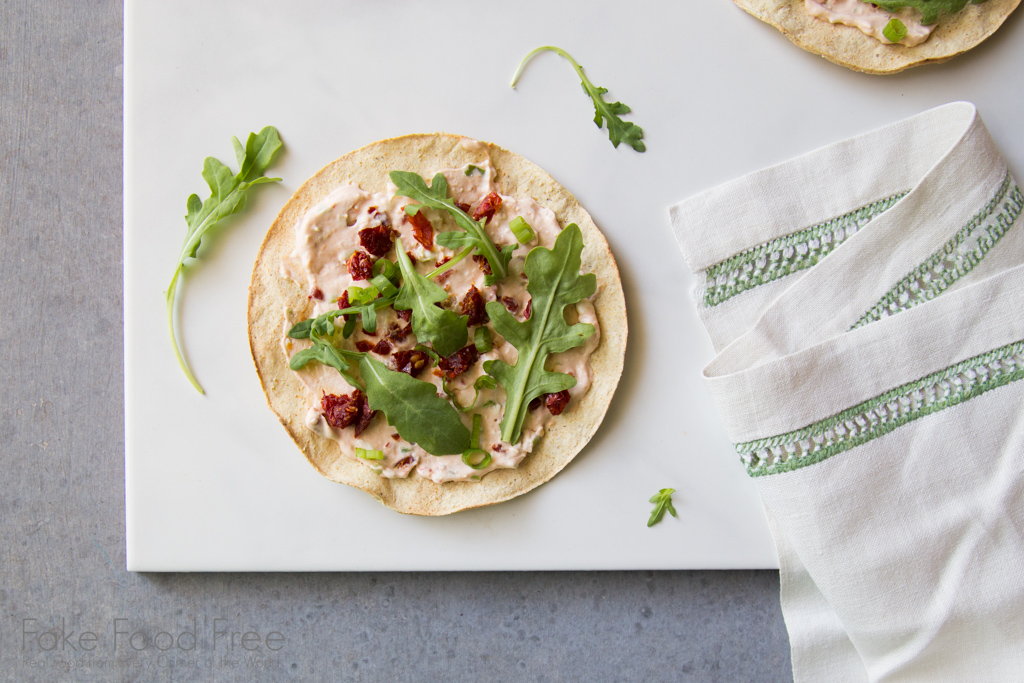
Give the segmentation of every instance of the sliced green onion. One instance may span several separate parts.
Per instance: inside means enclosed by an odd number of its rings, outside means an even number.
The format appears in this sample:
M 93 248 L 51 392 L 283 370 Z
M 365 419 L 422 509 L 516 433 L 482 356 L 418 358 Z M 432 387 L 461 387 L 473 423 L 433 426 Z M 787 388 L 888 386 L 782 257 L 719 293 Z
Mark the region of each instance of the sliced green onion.
M 384 456 L 382 450 L 376 450 L 357 448 L 355 450 L 356 457 L 368 460 L 383 460 Z
M 488 329 L 482 326 L 481 327 L 477 327 L 474 333 L 474 343 L 477 350 L 481 354 L 489 352 L 493 346 L 492 339 Z
M 470 449 L 463 452 L 462 457 L 463 462 L 472 468 L 477 470 L 486 468 L 491 464 L 492 460 L 490 453 L 481 449 Z
M 516 237 L 520 244 L 525 244 L 535 239 L 536 235 L 533 229 L 522 216 L 518 216 L 511 221 L 510 228 Z
M 478 171 L 482 175 L 486 174 L 485 173 L 484 169 L 475 165 L 469 165 L 464 172 L 466 176 L 470 176 L 474 171 Z
M 471 449 L 479 449 L 480 447 L 479 442 L 482 423 L 482 416 L 479 414 L 474 414 L 473 419 L 471 437 Z
M 395 296 L 398 292 L 397 287 L 382 273 L 373 277 L 371 281 L 371 286 L 375 287 L 381 296 L 388 298 Z
M 474 387 L 478 392 L 482 389 L 496 389 L 497 383 L 494 377 L 485 374 L 478 377 L 474 384 Z
M 370 286 L 363 288 L 351 285 L 348 289 L 349 299 L 351 304 L 362 305 L 368 304 L 378 297 L 379 292 L 376 286 L 372 284 Z
M 372 271 L 373 276 L 383 275 L 393 283 L 395 283 L 399 274 L 399 269 L 395 262 L 393 262 L 385 258 L 379 259 L 373 264 Z
M 454 256 L 449 260 L 442 264 L 426 275 L 429 280 L 452 268 L 459 262 L 464 259 L 473 251 L 474 247 L 467 247 Z
M 908 35 L 908 30 L 906 26 L 899 18 L 893 17 L 883 29 L 882 33 L 884 37 L 893 43 L 897 43 Z

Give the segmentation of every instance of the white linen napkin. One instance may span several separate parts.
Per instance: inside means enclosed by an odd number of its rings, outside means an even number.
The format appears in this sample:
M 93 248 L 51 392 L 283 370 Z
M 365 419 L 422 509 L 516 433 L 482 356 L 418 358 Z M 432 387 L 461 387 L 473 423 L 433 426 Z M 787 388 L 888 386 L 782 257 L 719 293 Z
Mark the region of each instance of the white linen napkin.
M 758 487 L 779 552 L 782 609 L 790 636 L 794 677 L 798 681 L 1024 681 L 1024 381 L 1024 199 L 972 104 L 955 102 L 714 188 L 670 208 L 671 222 L 686 261 L 702 283 L 697 292 L 699 312 L 718 354 L 703 372 L 729 436 Z

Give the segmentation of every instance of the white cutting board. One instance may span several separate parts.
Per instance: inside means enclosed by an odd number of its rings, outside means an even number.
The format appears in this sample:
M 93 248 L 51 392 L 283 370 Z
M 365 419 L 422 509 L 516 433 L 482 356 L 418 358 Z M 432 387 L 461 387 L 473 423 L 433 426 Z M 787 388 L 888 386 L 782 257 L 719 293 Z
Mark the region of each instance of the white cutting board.
M 1024 27 L 1019 12 L 986 45 L 948 64 L 890 77 L 861 76 L 804 52 L 726 0 L 518 2 L 140 2 L 128 0 L 125 25 L 125 355 L 127 553 L 129 570 L 449 570 L 770 568 L 778 565 L 763 511 L 701 383 L 700 369 L 713 357 L 689 295 L 692 283 L 669 230 L 666 206 L 696 192 L 772 163 L 952 100 L 974 100 L 1019 179 L 1024 165 L 1023 107 Z M 618 260 L 628 301 L 629 339 L 624 376 L 601 431 L 573 462 L 549 483 L 511 502 L 436 519 L 398 515 L 360 491 L 324 480 L 308 465 L 266 405 L 248 350 L 245 315 L 248 278 L 263 235 L 283 203 L 308 176 L 338 156 L 382 137 L 441 130 L 494 142 L 534 160 L 576 195 L 605 233 Z M 230 139 L 269 124 L 277 126 L 288 149 L 270 171 L 285 182 L 258 188 L 244 213 L 230 221 L 183 278 L 178 318 L 185 352 L 208 395 L 198 396 L 177 367 L 168 340 L 162 299 L 185 233 L 185 200 L 190 193 L 209 194 L 199 172 L 208 154 L 235 166 Z M 514 92 L 507 84 L 522 55 L 542 44 L 558 44 L 579 59 L 595 83 L 631 106 L 650 150 L 644 154 L 613 146 L 591 121 L 593 110 L 568 62 L 548 52 L 532 61 Z M 674 487 L 679 516 L 647 529 L 648 497 L 662 487 Z M 914 150 L 893 150 L 893 163 Z

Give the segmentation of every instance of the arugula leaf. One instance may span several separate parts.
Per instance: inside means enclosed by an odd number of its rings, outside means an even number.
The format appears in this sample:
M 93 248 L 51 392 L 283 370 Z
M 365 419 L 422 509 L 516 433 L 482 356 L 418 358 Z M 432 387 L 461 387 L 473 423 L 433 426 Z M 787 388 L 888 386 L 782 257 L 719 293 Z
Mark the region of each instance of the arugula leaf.
M 558 235 L 553 248 L 536 247 L 527 255 L 524 267 L 528 280 L 527 289 L 532 298 L 532 315 L 521 323 L 498 301 L 490 301 L 485 305 L 495 330 L 519 351 L 516 363 L 513 367 L 498 359 L 484 362 L 484 369 L 502 385 L 506 393 L 505 411 L 501 426 L 501 439 L 507 443 L 516 444 L 520 438 L 522 426 L 530 401 L 544 394 L 557 392 L 573 387 L 577 382 L 571 375 L 544 370 L 544 364 L 549 354 L 560 352 L 579 346 L 594 333 L 594 327 L 588 323 L 566 324 L 564 317 L 564 308 L 594 294 L 596 290 L 596 277 L 593 273 L 580 275 L 583 240 L 579 227 L 573 222 Z
M 366 393 L 371 409 L 383 411 L 389 424 L 395 427 L 401 437 L 420 446 L 429 453 L 436 455 L 461 454 L 470 447 L 471 435 L 456 411 L 449 402 L 438 396 L 435 385 L 414 378 L 404 373 L 391 370 L 379 361 L 364 355 L 360 361 L 361 375 L 366 385 Z
M 174 353 L 179 365 L 190 382 L 200 394 L 205 393 L 183 358 L 177 339 L 173 313 L 177 284 L 187 259 L 195 259 L 202 240 L 206 233 L 224 218 L 243 210 L 246 200 L 246 190 L 256 185 L 280 181 L 280 178 L 270 178 L 262 176 L 282 146 L 277 130 L 269 125 L 258 133 L 250 133 L 244 148 L 236 136 L 231 139 L 240 169 L 237 174 L 232 174 L 229 168 L 213 157 L 206 158 L 202 174 L 212 193 L 204 202 L 194 193 L 187 198 L 187 232 L 170 284 L 166 292 L 167 320 Z
M 416 271 L 399 238 L 396 247 L 399 267 L 403 276 L 403 283 L 394 302 L 395 310 L 412 310 L 411 323 L 413 332 L 421 343 L 430 343 L 438 354 L 442 356 L 450 355 L 465 345 L 468 338 L 468 316 L 457 317 L 452 311 L 440 308 L 434 304 L 445 301 L 449 294 L 441 287 Z
M 927 25 L 934 24 L 939 18 L 941 13 L 954 14 L 962 10 L 966 5 L 968 0 L 863 0 L 890 12 L 895 12 L 902 8 L 907 7 L 918 9 L 922 14 L 922 24 Z M 979 4 L 985 0 L 971 0 L 972 4 Z
M 667 510 L 673 517 L 677 517 L 677 513 L 672 503 L 671 499 L 672 495 L 676 490 L 672 488 L 664 488 L 649 499 L 649 502 L 656 504 L 646 526 L 650 527 L 661 521 Z
M 397 188 L 396 195 L 410 198 L 419 203 L 405 206 L 405 214 L 414 215 L 426 207 L 446 211 L 453 216 L 457 225 L 466 232 L 460 233 L 450 231 L 440 234 L 435 238 L 438 243 L 452 249 L 457 249 L 472 246 L 485 256 L 491 268 L 495 281 L 507 276 L 509 263 L 514 246 L 499 250 L 490 239 L 484 230 L 484 221 L 476 221 L 455 205 L 454 201 L 448 197 L 448 184 L 442 173 L 436 174 L 428 187 L 424 179 L 416 173 L 404 171 L 392 171 L 389 176 Z M 443 238 L 446 234 L 454 237 Z
M 636 123 L 621 120 L 620 116 L 631 111 L 630 107 L 621 102 L 605 102 L 604 95 L 609 91 L 605 88 L 594 86 L 584 73 L 582 68 L 566 51 L 554 46 L 542 46 L 531 51 L 521 62 L 510 84 L 513 89 L 527 62 L 534 56 L 543 51 L 553 51 L 565 58 L 570 62 L 581 80 L 584 91 L 593 101 L 595 108 L 595 123 L 599 129 L 606 125 L 612 145 L 617 148 L 620 143 L 624 142 L 638 152 L 644 152 L 646 148 L 643 140 L 643 131 Z M 907 2 L 920 1 L 928 2 L 933 0 L 902 0 Z M 954 2 L 959 0 L 945 0 Z

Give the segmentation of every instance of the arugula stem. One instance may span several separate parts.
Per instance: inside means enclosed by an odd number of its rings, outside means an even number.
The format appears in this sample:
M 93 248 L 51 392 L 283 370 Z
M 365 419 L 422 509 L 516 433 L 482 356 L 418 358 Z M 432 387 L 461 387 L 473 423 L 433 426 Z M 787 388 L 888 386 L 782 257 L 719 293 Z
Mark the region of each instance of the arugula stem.
M 427 274 L 425 277 L 431 279 L 441 274 L 455 266 L 459 262 L 464 259 L 473 251 L 474 247 L 467 247 L 451 258 L 451 259 Z
M 178 363 L 189 381 L 192 385 L 201 395 L 205 393 L 203 389 L 194 376 L 182 355 L 177 340 L 173 323 L 174 319 L 173 315 L 177 281 L 181 272 L 181 265 L 179 265 L 174 274 L 166 293 L 167 307 L 167 321 L 173 350 Z
M 511 88 L 515 89 L 518 80 L 528 61 L 541 52 L 546 51 L 553 51 L 565 58 L 569 61 L 585 85 L 589 84 L 589 80 L 584 74 L 581 66 L 565 51 L 555 46 L 542 46 L 533 50 L 525 56 L 519 65 L 514 75 L 510 84 Z
M 456 222 L 462 226 L 465 231 L 475 236 L 484 250 L 484 255 L 491 267 L 494 276 L 501 280 L 507 276 L 507 270 L 498 250 L 480 224 L 463 211 L 454 206 Z

